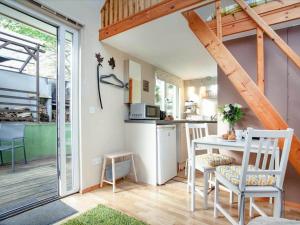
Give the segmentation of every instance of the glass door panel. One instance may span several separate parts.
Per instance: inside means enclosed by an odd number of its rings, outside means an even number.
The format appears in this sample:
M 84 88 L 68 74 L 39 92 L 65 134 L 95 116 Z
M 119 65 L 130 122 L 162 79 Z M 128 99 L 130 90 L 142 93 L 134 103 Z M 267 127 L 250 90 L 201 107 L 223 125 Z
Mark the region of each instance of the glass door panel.
M 69 31 L 64 27 L 60 27 L 59 37 L 61 41 L 59 49 L 59 52 L 64 53 L 60 55 L 62 60 L 59 66 L 59 74 L 62 74 L 60 80 L 60 85 L 64 87 L 59 93 L 60 100 L 59 105 L 61 110 L 59 122 L 59 149 L 60 181 L 60 195 L 63 196 L 78 191 L 79 187 L 79 183 L 78 147 L 78 137 L 75 136 L 78 134 L 78 118 L 77 101 L 78 97 L 77 74 L 77 70 L 78 70 L 76 62 L 77 58 L 78 40 L 76 31 Z
M 41 201 L 58 198 L 57 142 L 56 104 L 57 76 L 57 27 L 10 7 L 0 3 L 0 56 L 5 59 L 0 62 L 0 155 L 1 162 L 0 167 L 0 218 L 5 217 L 16 211 L 22 211 L 28 206 L 34 205 Z

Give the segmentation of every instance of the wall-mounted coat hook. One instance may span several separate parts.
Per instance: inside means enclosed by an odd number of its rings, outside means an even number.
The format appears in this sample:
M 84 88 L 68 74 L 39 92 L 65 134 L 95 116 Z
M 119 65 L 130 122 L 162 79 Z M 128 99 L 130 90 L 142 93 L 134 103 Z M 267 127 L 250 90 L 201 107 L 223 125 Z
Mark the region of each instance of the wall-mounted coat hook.
M 113 69 L 116 67 L 115 60 L 112 56 L 108 61 L 108 63 L 111 67 Z
M 103 56 L 102 58 L 100 53 L 96 53 L 95 56 L 97 60 L 98 64 L 97 65 L 97 79 L 98 95 L 101 109 L 103 109 L 102 98 L 101 99 L 100 85 L 99 70 L 100 65 L 102 67 L 103 67 L 102 65 L 104 58 Z

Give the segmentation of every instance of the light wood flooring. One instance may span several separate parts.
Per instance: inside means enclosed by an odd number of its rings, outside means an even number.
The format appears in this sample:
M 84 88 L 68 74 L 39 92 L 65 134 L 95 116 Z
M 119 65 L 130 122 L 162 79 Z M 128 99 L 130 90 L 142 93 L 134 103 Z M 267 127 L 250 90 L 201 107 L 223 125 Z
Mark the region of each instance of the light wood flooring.
M 197 195 L 196 202 L 196 208 L 195 212 L 190 212 L 190 197 L 186 190 L 185 178 L 177 177 L 164 185 L 156 187 L 142 184 L 136 184 L 127 180 L 119 182 L 117 185 L 117 193 L 112 193 L 111 186 L 108 185 L 103 188 L 84 194 L 77 194 L 63 199 L 62 201 L 77 210 L 81 213 L 95 207 L 99 204 L 103 204 L 116 209 L 150 224 L 158 225 L 200 224 L 198 225 L 216 224 L 218 225 L 229 224 L 227 220 L 222 217 L 214 218 L 213 213 L 213 191 L 209 197 L 209 209 L 205 211 L 202 207 L 201 197 Z M 222 192 L 221 197 L 222 202 L 233 215 L 237 216 L 237 202 L 231 207 L 229 207 L 228 202 L 229 194 L 225 192 Z M 300 220 L 300 211 L 289 208 L 285 208 L 285 217 L 287 218 Z M 267 203 L 259 203 L 257 204 L 263 206 L 267 213 L 270 214 L 272 210 L 272 206 Z M 202 179 L 198 179 L 198 186 L 202 185 L 200 181 Z M 246 220 L 248 223 L 249 219 L 247 216 Z M 61 220 L 58 224 L 63 223 Z M 73 217 L 78 215 L 78 214 L 71 216 Z

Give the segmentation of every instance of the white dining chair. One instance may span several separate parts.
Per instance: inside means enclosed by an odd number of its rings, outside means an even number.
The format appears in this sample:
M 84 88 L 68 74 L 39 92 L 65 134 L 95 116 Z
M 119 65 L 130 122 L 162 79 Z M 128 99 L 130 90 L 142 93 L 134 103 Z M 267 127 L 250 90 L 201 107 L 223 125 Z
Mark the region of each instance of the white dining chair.
M 211 179 L 216 167 L 220 165 L 229 165 L 234 161 L 231 157 L 217 153 L 213 153 L 213 149 L 197 149 L 196 145 L 197 152 L 202 152 L 202 154 L 196 155 L 195 160 L 195 169 L 200 171 L 203 173 L 204 185 L 203 192 L 197 188 L 194 190 L 202 196 L 204 201 L 203 207 L 206 209 L 208 208 L 208 196 L 209 188 L 214 184 L 214 180 Z M 205 137 L 209 135 L 208 128 L 208 123 L 185 123 L 186 133 L 187 147 L 188 153 L 188 157 L 186 165 L 187 181 L 187 190 L 190 191 L 192 186 L 191 175 L 192 168 L 191 161 L 191 144 L 194 139 Z
M 248 128 L 247 133 L 242 162 L 242 166 L 236 166 L 232 165 L 226 166 L 217 166 L 215 174 L 215 192 L 214 215 L 216 218 L 219 211 L 221 213 L 233 224 L 240 225 L 244 225 L 244 216 L 245 198 L 250 197 L 250 217 L 253 217 L 253 210 L 256 210 L 261 216 L 268 216 L 254 202 L 254 197 L 266 197 L 275 199 L 274 203 L 273 214 L 274 217 L 281 217 L 282 199 L 281 195 L 290 149 L 293 133 L 293 129 L 281 130 L 259 130 Z M 239 217 L 238 222 L 220 205 L 219 192 L 219 187 L 220 183 L 239 196 L 239 201 L 238 210 L 239 212 Z M 256 156 L 255 165 L 249 165 L 250 155 L 250 150 L 252 153 L 255 149 Z M 282 149 L 281 157 L 279 159 L 279 150 L 278 143 L 281 143 Z

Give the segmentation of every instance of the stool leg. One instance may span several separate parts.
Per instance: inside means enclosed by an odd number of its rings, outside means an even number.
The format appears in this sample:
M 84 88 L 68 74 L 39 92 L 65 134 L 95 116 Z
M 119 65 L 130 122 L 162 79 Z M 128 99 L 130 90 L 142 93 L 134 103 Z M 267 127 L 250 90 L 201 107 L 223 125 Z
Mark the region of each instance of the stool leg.
M 131 155 L 132 161 L 132 165 L 135 179 L 136 184 L 138 181 L 136 171 L 134 159 L 134 155 L 133 154 Z
M 115 182 L 116 184 L 115 177 L 115 160 L 116 159 L 112 158 L 112 178 L 113 188 L 113 192 L 115 192 Z
M 102 170 L 101 181 L 100 187 L 103 187 L 103 182 L 105 173 L 106 165 L 106 159 L 107 161 L 106 157 L 104 157 L 103 162 Z

